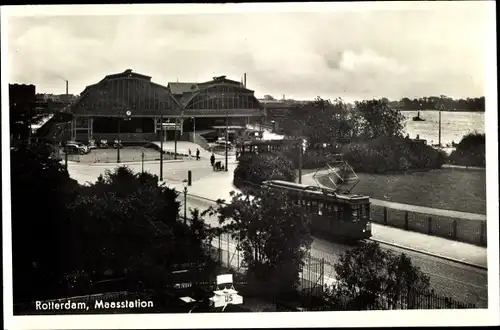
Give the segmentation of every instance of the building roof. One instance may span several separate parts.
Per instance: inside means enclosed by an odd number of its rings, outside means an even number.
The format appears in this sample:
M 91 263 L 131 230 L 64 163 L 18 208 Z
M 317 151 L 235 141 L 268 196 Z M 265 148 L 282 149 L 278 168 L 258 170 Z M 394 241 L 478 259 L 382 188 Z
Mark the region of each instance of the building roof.
M 87 86 L 77 101 L 69 108 L 62 112 L 68 111 L 74 114 L 85 115 L 117 116 L 124 115 L 129 109 L 135 116 L 152 116 L 157 115 L 161 112 L 165 115 L 173 115 L 180 114 L 181 104 L 176 100 L 167 87 L 151 82 L 151 77 L 133 72 L 129 69 L 121 73 L 109 75 L 105 76 L 101 81 L 96 84 Z

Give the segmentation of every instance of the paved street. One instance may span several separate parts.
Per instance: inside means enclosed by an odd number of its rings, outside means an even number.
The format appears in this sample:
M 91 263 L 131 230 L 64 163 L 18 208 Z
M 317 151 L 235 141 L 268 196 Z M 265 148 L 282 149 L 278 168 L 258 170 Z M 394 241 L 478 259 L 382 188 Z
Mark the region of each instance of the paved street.
M 383 248 L 396 252 L 401 252 L 405 253 L 411 257 L 414 264 L 421 268 L 431 279 L 431 284 L 437 293 L 450 296 L 460 301 L 473 303 L 480 307 L 487 307 L 487 271 L 468 266 L 420 253 L 397 248 L 389 245 L 381 244 Z M 324 258 L 327 263 L 332 264 L 338 261 L 339 255 L 352 247 L 337 243 L 330 242 L 319 238 L 314 238 L 311 248 L 311 254 L 315 257 Z M 210 201 L 196 197 L 188 196 L 187 201 L 188 208 L 197 208 L 203 211 L 215 203 Z M 331 283 L 334 276 L 333 266 L 325 264 L 325 283 Z M 206 217 L 205 219 L 211 226 L 218 226 L 218 219 L 215 217 Z M 230 256 L 235 255 L 235 240 L 229 239 Z M 225 237 L 222 244 L 222 249 L 227 249 L 228 240 Z M 232 257 L 232 262 L 235 266 L 237 257 Z M 183 196 L 178 199 L 182 202 Z M 216 242 L 212 242 L 216 246 Z

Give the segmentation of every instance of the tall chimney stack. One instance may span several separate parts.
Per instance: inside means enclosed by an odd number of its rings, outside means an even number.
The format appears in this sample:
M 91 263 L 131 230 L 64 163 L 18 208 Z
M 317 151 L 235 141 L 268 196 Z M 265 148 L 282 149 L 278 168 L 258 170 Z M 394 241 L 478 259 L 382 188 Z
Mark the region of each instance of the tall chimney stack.
M 247 84 L 246 73 L 244 73 L 244 86 L 246 89 Z
M 69 95 L 68 86 L 68 80 L 66 80 L 66 95 Z

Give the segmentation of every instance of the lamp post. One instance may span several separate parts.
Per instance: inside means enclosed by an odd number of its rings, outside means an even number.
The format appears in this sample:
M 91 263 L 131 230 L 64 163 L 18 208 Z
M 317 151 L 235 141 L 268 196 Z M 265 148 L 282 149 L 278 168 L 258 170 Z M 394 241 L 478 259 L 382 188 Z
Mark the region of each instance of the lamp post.
M 228 143 L 229 139 L 228 130 L 228 109 L 226 109 L 226 124 L 225 149 L 225 171 L 228 171 Z M 224 93 L 222 93 L 222 107 L 224 110 Z
M 183 184 L 184 188 L 183 193 L 184 191 L 184 224 L 188 223 L 187 222 L 187 194 L 188 190 L 187 188 L 188 182 L 187 180 L 183 180 Z
M 143 147 L 141 150 L 141 172 L 144 173 L 144 153 L 145 149 Z
M 121 125 L 121 121 L 123 117 L 120 116 L 118 119 L 118 131 L 117 150 L 117 163 L 120 163 L 120 156 L 121 142 L 120 137 Z M 130 110 L 127 110 L 125 114 L 125 120 L 130 120 L 130 117 L 132 113 Z
M 163 144 L 164 136 L 163 132 L 164 130 L 163 119 L 163 115 L 164 114 L 160 113 L 160 124 L 161 128 L 160 135 L 160 181 L 163 181 Z

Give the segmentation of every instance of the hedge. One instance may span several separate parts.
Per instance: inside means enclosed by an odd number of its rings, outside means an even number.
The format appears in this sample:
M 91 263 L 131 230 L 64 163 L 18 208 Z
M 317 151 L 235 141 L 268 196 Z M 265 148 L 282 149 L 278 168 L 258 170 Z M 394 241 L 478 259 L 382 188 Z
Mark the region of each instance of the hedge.
M 449 157 L 450 163 L 457 165 L 466 166 L 486 167 L 485 140 L 485 134 L 471 133 L 465 136 L 464 136 L 460 143 L 456 146 L 456 150 L 451 153 Z
M 291 160 L 281 155 L 266 153 L 261 154 L 249 154 L 241 156 L 239 160 L 238 165 L 234 172 L 234 176 L 233 183 L 238 187 L 244 182 L 259 184 L 267 180 L 274 180 L 295 181 L 296 175 L 294 165 Z
M 350 143 L 343 146 L 340 151 L 343 155 L 343 159 L 349 163 L 356 172 L 373 173 L 394 173 L 403 172 L 411 170 L 428 170 L 441 168 L 447 159 L 446 154 L 427 145 L 415 142 L 406 138 L 396 137 L 381 137 L 367 141 Z M 319 168 L 333 161 L 335 154 L 340 152 L 336 149 L 318 149 L 314 150 L 307 150 L 304 156 L 303 168 Z

